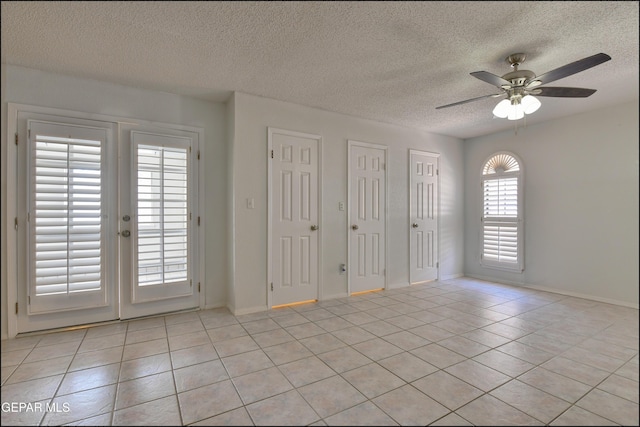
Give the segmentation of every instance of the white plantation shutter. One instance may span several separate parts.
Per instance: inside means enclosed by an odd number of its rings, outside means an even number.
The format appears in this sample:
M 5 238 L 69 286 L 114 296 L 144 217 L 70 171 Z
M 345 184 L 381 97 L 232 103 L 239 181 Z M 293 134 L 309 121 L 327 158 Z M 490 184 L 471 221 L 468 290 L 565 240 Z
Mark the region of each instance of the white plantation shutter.
M 138 145 L 138 152 L 138 284 L 142 286 L 187 280 L 188 276 L 188 210 L 187 187 L 188 178 L 187 159 L 187 150 L 183 148 L 173 148 Z
M 105 304 L 103 256 L 103 244 L 105 237 L 103 215 L 103 195 L 105 191 L 103 180 L 103 152 L 106 141 L 106 130 L 87 127 L 30 121 L 29 158 L 30 177 L 29 182 L 30 199 L 29 204 L 29 280 L 30 312 L 37 313 L 78 308 L 83 305 L 96 306 Z
M 508 178 L 488 179 L 484 181 L 484 217 L 518 218 L 518 177 Z
M 491 157 L 484 165 L 482 181 L 483 199 L 481 258 L 481 263 L 487 266 L 519 271 L 523 270 L 522 242 L 521 189 L 521 175 L 520 164 L 513 155 L 506 153 L 500 153 Z
M 486 261 L 493 261 L 509 263 L 517 263 L 518 259 L 518 229 L 517 224 L 508 224 L 496 222 L 491 222 L 485 221 L 483 227 L 483 259 Z
M 191 237 L 191 168 L 190 164 L 192 139 L 166 135 L 159 135 L 133 131 L 132 135 L 134 159 L 134 173 L 133 200 L 135 208 L 135 237 L 134 281 L 133 302 L 142 302 L 192 294 L 193 290 L 191 280 L 191 248 L 193 243 Z

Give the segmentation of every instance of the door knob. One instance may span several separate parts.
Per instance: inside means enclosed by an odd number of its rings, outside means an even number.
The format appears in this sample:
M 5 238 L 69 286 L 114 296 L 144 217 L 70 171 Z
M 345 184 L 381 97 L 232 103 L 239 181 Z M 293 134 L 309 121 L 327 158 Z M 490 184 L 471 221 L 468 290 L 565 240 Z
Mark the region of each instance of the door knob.
M 413 223 L 412 226 L 414 228 L 418 228 L 418 224 L 417 223 Z
M 126 222 L 130 221 L 130 216 L 128 215 L 124 215 L 122 219 L 124 219 L 122 220 Z
M 121 233 L 122 236 L 125 237 L 129 237 L 130 235 L 130 231 L 128 230 L 123 230 Z
M 310 227 L 311 231 L 315 231 L 318 230 L 319 227 L 317 225 L 313 225 Z
M 358 225 L 353 224 L 351 228 L 354 230 L 358 230 L 359 229 Z

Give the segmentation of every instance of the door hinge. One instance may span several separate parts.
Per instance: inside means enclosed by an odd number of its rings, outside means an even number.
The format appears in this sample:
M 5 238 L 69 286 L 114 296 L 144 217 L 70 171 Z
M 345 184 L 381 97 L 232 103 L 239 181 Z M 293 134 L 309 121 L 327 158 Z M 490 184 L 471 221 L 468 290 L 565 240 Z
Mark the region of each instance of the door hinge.
M 28 296 L 28 305 L 30 305 L 30 296 Z
M 201 290 L 201 284 L 202 283 L 198 282 L 198 291 L 200 294 Z
M 14 219 L 14 229 L 17 230 L 18 230 L 18 219 L 16 216 Z
M 192 214 L 190 211 L 189 216 L 190 221 L 192 218 Z
M 15 145 L 18 145 L 18 139 L 19 141 L 18 133 L 15 133 Z
M 274 156 L 274 150 L 271 150 L 271 157 L 273 160 Z
M 439 262 L 436 262 L 436 268 L 439 268 Z
M 15 305 L 15 314 L 18 314 L 18 302 L 16 302 Z
M 201 223 L 200 219 L 200 216 L 198 216 L 197 221 L 197 225 L 200 226 L 200 221 Z
M 200 150 L 198 150 L 197 155 L 197 160 L 200 160 Z
M 273 291 L 273 285 L 272 281 L 270 285 L 271 291 Z
M 190 279 L 190 287 L 192 287 L 192 279 Z
M 439 169 L 436 169 L 436 175 L 439 175 Z

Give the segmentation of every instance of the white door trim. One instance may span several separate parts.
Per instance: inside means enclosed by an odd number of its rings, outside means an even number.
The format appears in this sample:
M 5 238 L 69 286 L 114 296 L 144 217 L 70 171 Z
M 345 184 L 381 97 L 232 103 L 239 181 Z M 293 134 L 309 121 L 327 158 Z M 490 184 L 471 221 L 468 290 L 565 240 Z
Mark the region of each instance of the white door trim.
M 414 195 L 412 185 L 412 158 L 413 154 L 434 157 L 438 160 L 438 166 L 436 182 L 437 191 L 436 204 L 437 202 L 436 221 L 436 246 L 437 252 L 435 256 L 438 267 L 436 268 L 437 272 L 437 276 L 435 280 L 440 280 L 439 256 L 440 254 L 440 198 L 440 177 L 439 172 L 440 166 L 439 162 L 440 158 L 440 153 L 431 152 L 422 150 L 410 149 L 408 159 L 409 169 L 408 167 L 409 189 L 409 204 L 408 221 L 409 227 L 411 227 L 411 220 L 412 214 L 411 209 Z M 412 243 L 411 228 L 409 228 L 408 234 L 409 248 L 408 270 L 409 274 L 409 285 L 421 282 L 413 282 L 411 275 Z
M 388 289 L 388 275 L 386 271 L 388 262 L 388 201 L 389 197 L 388 186 L 388 147 L 385 145 L 365 142 L 354 140 L 347 140 L 347 231 L 347 268 L 349 269 L 347 273 L 347 294 L 351 296 L 351 275 L 350 268 L 353 266 L 351 258 L 351 223 L 352 219 L 351 204 L 351 200 L 352 196 L 351 191 L 351 155 L 352 147 L 356 146 L 368 148 L 373 148 L 383 150 L 385 154 L 384 168 L 385 184 L 385 193 L 384 210 L 385 216 L 384 227 L 385 241 L 384 248 L 385 260 L 384 289 Z
M 80 119 L 109 122 L 117 125 L 118 129 L 123 125 L 138 126 L 147 126 L 177 130 L 191 131 L 198 134 L 199 140 L 200 161 L 204 163 L 205 148 L 204 129 L 197 127 L 156 122 L 126 117 L 98 114 L 9 102 L 7 106 L 7 133 L 6 137 L 7 145 L 6 207 L 7 211 L 6 221 L 7 241 L 6 267 L 7 271 L 7 337 L 1 338 L 14 338 L 18 333 L 18 318 L 15 308 L 18 301 L 18 279 L 17 235 L 14 221 L 17 219 L 19 227 L 25 226 L 25 220 L 17 217 L 17 188 L 18 181 L 16 163 L 18 159 L 17 145 L 13 143 L 15 137 L 18 133 L 18 113 L 23 112 L 37 114 L 55 115 L 72 119 Z M 200 309 L 204 307 L 206 286 L 205 239 L 199 239 L 198 262 L 199 281 L 202 285 L 199 300 Z M 206 201 L 205 168 L 198 169 L 198 198 Z M 204 207 L 201 203 L 196 214 L 202 218 L 199 233 L 205 235 Z M 120 135 L 118 130 L 115 139 L 120 151 Z M 22 140 L 18 143 L 27 143 Z
M 273 236 L 272 223 L 273 219 L 272 210 L 273 206 L 272 181 L 273 166 L 271 160 L 271 155 L 273 148 L 273 134 L 280 134 L 317 140 L 318 144 L 318 163 L 317 167 L 318 197 L 318 271 L 317 275 L 318 287 L 318 300 L 322 300 L 322 247 L 323 249 L 322 240 L 323 231 L 322 222 L 322 148 L 322 136 L 316 134 L 312 134 L 272 127 L 267 127 L 267 162 L 268 166 L 267 171 L 267 237 L 267 280 L 266 284 L 267 298 L 267 306 L 270 310 L 272 306 L 272 295 L 271 288 L 273 281 L 273 259 L 272 246 Z

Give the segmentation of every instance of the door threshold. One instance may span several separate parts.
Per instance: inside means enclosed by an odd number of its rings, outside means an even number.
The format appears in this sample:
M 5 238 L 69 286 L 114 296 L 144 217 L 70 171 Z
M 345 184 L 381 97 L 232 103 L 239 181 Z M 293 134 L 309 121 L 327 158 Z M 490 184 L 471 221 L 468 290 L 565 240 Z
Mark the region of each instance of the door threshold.
M 190 309 L 180 310 L 169 312 L 132 318 L 126 319 L 118 319 L 100 322 L 91 323 L 72 326 L 59 328 L 55 328 L 35 331 L 19 333 L 14 337 L 17 338 L 35 336 L 61 332 L 67 332 L 101 326 L 105 326 L 115 324 L 144 319 L 150 318 L 163 317 L 169 315 L 199 311 L 199 308 L 192 308 Z

